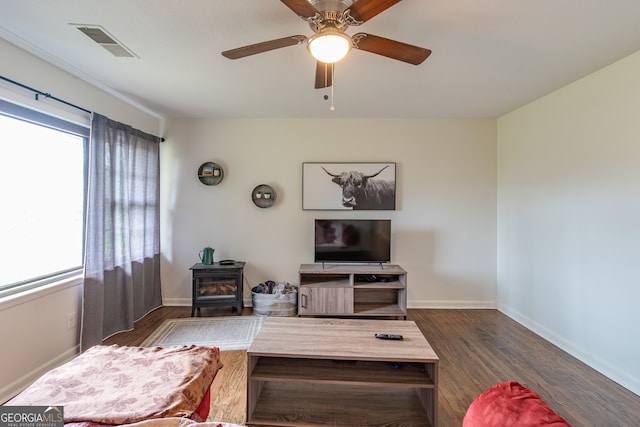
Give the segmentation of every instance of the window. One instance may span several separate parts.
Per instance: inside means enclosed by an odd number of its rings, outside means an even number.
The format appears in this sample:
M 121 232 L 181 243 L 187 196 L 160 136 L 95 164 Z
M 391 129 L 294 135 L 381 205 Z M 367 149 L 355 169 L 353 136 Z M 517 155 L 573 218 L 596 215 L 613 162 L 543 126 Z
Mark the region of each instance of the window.
M 85 166 L 86 151 L 88 144 L 89 129 L 81 126 L 8 103 L 0 100 L 0 198 L 2 205 L 0 212 L 0 257 L 3 266 L 0 270 L 0 295 L 15 292 L 67 272 L 74 271 L 82 267 L 86 177 Z

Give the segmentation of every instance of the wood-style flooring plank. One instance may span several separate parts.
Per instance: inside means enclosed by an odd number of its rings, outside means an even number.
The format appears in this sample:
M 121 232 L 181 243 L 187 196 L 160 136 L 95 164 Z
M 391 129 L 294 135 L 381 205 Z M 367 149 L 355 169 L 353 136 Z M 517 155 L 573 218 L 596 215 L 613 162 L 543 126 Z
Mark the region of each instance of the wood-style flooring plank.
M 240 350 L 234 351 L 225 351 L 221 352 L 221 357 L 224 367 L 219 372 L 214 380 L 211 390 L 211 411 L 208 419 L 212 421 L 223 421 L 229 423 L 244 425 L 246 418 L 246 403 L 247 395 L 246 391 L 247 371 L 247 355 L 246 351 Z
M 218 372 L 211 386 L 211 408 L 208 420 L 244 425 L 246 418 L 246 388 L 247 360 L 246 351 L 221 351 L 221 359 L 224 365 L 222 369 Z M 148 314 L 142 319 L 135 323 L 134 330 L 120 333 L 110 337 L 102 343 L 106 345 L 116 345 L 138 346 L 167 319 L 184 318 L 190 317 L 191 308 L 169 306 L 157 309 Z M 214 308 L 201 308 L 201 317 L 237 316 L 237 314 L 229 308 Z M 253 315 L 251 308 L 244 308 L 242 315 Z
M 640 397 L 616 383 L 532 332 L 523 326 L 496 310 L 409 310 L 409 318 L 415 321 L 440 358 L 439 373 L 439 402 L 440 427 L 459 427 L 469 405 L 480 392 L 496 384 L 506 381 L 516 381 L 538 393 L 543 400 L 575 427 L 584 426 L 605 427 L 640 426 Z
M 500 382 L 514 380 L 534 390 L 555 410 L 576 427 L 640 427 L 640 397 L 604 376 L 496 310 L 438 310 L 414 309 L 409 311 L 408 319 L 415 321 L 440 358 L 439 371 L 439 427 L 460 427 L 468 406 L 480 392 Z M 246 351 L 226 351 L 221 353 L 224 367 L 216 377 L 212 386 L 212 400 L 209 420 L 240 424 L 244 424 L 246 415 Z M 118 334 L 106 340 L 104 344 L 139 345 L 167 318 L 190 317 L 190 307 L 161 307 L 137 322 L 133 331 Z M 237 315 L 229 309 L 202 309 L 202 316 Z M 242 314 L 252 314 L 251 308 L 245 308 Z

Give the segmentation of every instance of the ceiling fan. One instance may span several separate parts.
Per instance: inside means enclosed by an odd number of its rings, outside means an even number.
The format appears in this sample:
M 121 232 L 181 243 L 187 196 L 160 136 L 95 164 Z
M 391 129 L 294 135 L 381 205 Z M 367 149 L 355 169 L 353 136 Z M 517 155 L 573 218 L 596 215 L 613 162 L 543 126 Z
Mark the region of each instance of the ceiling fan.
M 280 0 L 288 7 L 309 24 L 315 34 L 311 37 L 296 35 L 258 43 L 222 52 L 223 56 L 230 59 L 237 59 L 289 46 L 307 43 L 307 48 L 317 61 L 316 66 L 315 89 L 329 87 L 333 84 L 333 64 L 344 56 L 353 48 L 416 65 L 420 64 L 431 54 L 431 50 L 378 36 L 361 32 L 349 37 L 344 31 L 350 26 L 357 26 L 362 24 L 399 2 L 401 0 Z M 322 47 L 336 42 L 342 51 L 336 55 L 334 44 L 326 48 L 323 55 Z

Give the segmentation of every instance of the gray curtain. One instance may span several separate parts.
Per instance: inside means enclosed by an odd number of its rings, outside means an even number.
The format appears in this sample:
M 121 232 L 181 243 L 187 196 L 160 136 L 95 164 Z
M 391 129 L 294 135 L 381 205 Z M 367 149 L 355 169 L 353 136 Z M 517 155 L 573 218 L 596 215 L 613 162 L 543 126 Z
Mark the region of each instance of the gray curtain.
M 135 321 L 161 305 L 159 213 L 159 138 L 137 130 L 94 113 L 92 119 L 88 165 L 88 179 L 85 251 L 84 284 L 81 339 L 82 350 L 101 343 L 103 339 L 117 332 L 132 329 Z

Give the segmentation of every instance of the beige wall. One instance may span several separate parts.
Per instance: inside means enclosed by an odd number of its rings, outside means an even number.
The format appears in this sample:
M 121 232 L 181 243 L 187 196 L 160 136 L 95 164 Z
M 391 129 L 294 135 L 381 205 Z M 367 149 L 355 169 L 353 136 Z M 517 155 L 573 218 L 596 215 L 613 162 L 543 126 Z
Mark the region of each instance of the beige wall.
M 418 120 L 384 119 L 321 120 L 317 119 L 247 119 L 243 120 L 205 119 L 200 120 L 171 120 L 167 122 L 167 141 L 162 146 L 162 278 L 164 303 L 190 305 L 191 291 L 189 267 L 198 261 L 197 253 L 204 246 L 215 247 L 215 259 L 232 258 L 246 261 L 246 277 L 251 287 L 268 279 L 298 283 L 297 271 L 300 264 L 312 262 L 313 218 L 390 218 L 392 222 L 392 261 L 401 265 L 408 271 L 408 307 L 495 307 L 496 121 L 491 119 L 428 119 Z M 302 211 L 302 163 L 308 161 L 397 162 L 397 211 Z M 206 161 L 219 162 L 225 170 L 225 179 L 217 186 L 208 187 L 200 183 L 196 175 L 199 165 Z M 268 209 L 259 209 L 251 201 L 251 191 L 255 186 L 264 183 L 274 186 L 278 196 L 276 205 Z M 250 301 L 249 286 L 245 286 L 245 300 Z
M 640 299 L 640 273 L 638 258 L 640 251 L 640 200 L 638 193 L 640 178 L 640 51 L 543 98 L 502 117 L 498 120 L 498 266 L 498 302 L 501 310 L 633 391 L 640 395 L 640 345 L 636 330 L 640 320 L 637 303 Z

